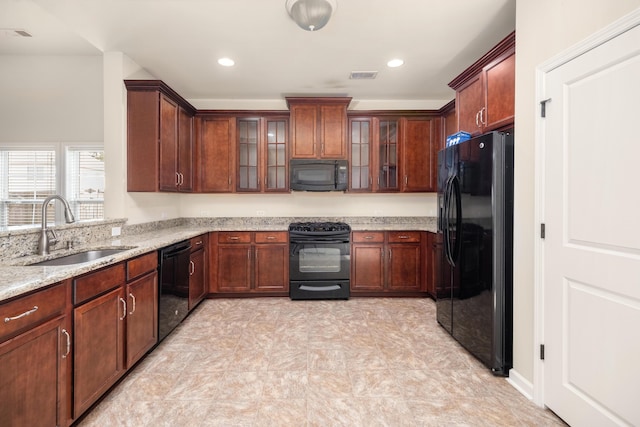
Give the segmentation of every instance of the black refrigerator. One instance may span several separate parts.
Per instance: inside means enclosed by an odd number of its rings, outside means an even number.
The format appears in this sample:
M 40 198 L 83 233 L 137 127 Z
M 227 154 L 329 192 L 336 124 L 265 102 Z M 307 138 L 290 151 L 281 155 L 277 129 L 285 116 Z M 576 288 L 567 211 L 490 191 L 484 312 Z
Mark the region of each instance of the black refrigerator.
M 437 320 L 444 329 L 464 347 L 497 375 L 507 376 L 512 364 L 512 329 L 513 306 L 512 301 L 513 273 L 513 132 L 491 132 L 443 149 L 438 154 L 438 241 L 442 243 L 437 266 L 436 289 Z

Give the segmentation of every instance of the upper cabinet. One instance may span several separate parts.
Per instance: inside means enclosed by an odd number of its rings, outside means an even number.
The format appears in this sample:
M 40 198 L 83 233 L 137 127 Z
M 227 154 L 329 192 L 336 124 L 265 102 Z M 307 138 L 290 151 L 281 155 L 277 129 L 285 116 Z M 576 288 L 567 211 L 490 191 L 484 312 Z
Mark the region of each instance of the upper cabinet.
M 197 183 L 196 187 L 199 192 L 232 192 L 235 187 L 235 153 L 236 121 L 235 117 L 204 115 L 196 118 L 197 135 L 196 139 L 197 175 Z
M 132 192 L 141 191 L 147 192 L 164 191 L 193 191 L 193 124 L 195 108 L 160 80 L 124 80 L 127 91 L 127 189 Z
M 245 118 L 237 118 L 237 167 L 236 192 L 282 192 L 288 190 L 287 179 L 288 163 L 287 152 L 288 130 L 288 118 L 284 116 Z
M 290 110 L 290 158 L 311 159 L 317 158 L 336 159 L 347 159 L 347 108 L 352 98 L 346 97 L 327 97 L 319 98 L 297 97 L 286 97 L 287 103 Z
M 457 130 L 469 132 L 474 136 L 489 131 L 507 127 L 514 123 L 515 77 L 515 32 L 512 32 L 496 46 L 461 74 L 448 84 L 456 91 L 456 112 L 458 120 Z
M 355 116 L 349 118 L 350 192 L 427 192 L 436 190 L 433 170 L 438 148 L 436 134 L 440 120 L 440 116 L 414 115 L 405 112 L 403 116 L 381 115 L 359 117 Z

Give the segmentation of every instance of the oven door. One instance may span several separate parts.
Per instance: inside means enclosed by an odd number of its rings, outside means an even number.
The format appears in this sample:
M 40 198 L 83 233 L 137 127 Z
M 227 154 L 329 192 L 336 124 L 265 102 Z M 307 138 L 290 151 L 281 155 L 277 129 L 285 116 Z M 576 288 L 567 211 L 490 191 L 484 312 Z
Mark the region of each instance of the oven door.
M 318 241 L 290 242 L 290 280 L 297 281 L 349 280 L 350 275 L 350 247 L 349 243 L 343 242 L 330 242 L 319 240 Z

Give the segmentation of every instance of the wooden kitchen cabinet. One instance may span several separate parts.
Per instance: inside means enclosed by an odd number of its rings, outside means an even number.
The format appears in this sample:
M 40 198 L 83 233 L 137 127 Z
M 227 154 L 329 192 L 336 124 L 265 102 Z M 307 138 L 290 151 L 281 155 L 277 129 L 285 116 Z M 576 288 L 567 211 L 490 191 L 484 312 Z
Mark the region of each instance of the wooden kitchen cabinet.
M 217 232 L 216 245 L 211 245 L 214 255 L 213 263 L 216 267 L 216 273 L 211 275 L 210 293 L 218 293 L 251 294 L 258 293 L 274 293 L 281 294 L 288 293 L 289 285 L 288 272 L 288 232 Z
M 269 116 L 256 118 L 237 118 L 237 167 L 236 192 L 283 192 L 288 190 L 288 117 Z
M 157 343 L 158 310 L 157 253 L 156 251 L 78 277 L 73 280 L 73 291 L 75 307 L 73 311 L 74 327 L 74 396 L 73 415 L 74 419 L 80 416 Z
M 208 237 L 207 233 L 191 239 L 190 265 L 189 270 L 190 275 L 189 284 L 188 310 L 192 310 L 203 300 L 208 292 L 207 273 L 207 257 Z
M 196 118 L 197 136 L 196 140 L 197 168 L 196 189 L 200 192 L 233 192 L 235 185 L 235 155 L 236 121 L 235 117 L 224 117 L 205 115 Z
M 69 285 L 67 281 L 30 295 L 0 304 L 0 317 L 5 319 L 0 328 L 0 426 L 67 426 L 70 422 L 69 406 L 70 390 L 68 378 L 71 367 L 71 324 L 67 315 L 70 298 Z
M 368 192 L 372 191 L 373 182 L 372 157 L 373 150 L 372 129 L 372 118 L 368 117 L 349 117 L 349 164 L 350 168 L 349 179 L 349 192 Z
M 434 165 L 433 159 L 437 156 L 438 147 L 434 134 L 434 130 L 437 118 L 425 117 L 405 117 L 403 121 L 402 131 L 401 162 L 402 179 L 400 189 L 403 192 L 428 192 L 437 191 L 437 184 L 435 171 L 432 170 Z
M 286 97 L 287 103 L 290 113 L 290 158 L 299 159 L 312 159 L 316 158 L 335 159 L 347 159 L 347 108 L 352 98 L 346 97 L 326 97 L 320 98 L 298 97 Z
M 426 237 L 424 232 L 416 231 L 353 231 L 352 240 L 351 290 L 353 294 L 410 294 L 423 294 L 426 290 L 426 262 L 425 257 Z
M 195 108 L 165 84 L 157 80 L 124 80 L 127 92 L 127 190 L 132 192 L 185 191 L 193 191 L 193 125 Z
M 456 112 L 458 120 L 457 130 L 469 132 L 473 135 L 478 135 L 493 130 L 505 128 L 512 126 L 514 121 L 515 95 L 515 32 L 512 32 L 495 47 L 449 83 L 450 87 L 456 91 Z

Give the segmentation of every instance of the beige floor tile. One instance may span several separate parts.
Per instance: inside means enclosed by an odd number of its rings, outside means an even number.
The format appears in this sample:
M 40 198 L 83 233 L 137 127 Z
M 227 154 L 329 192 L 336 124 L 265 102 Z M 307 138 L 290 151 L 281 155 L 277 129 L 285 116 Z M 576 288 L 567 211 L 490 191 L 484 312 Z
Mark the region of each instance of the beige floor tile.
M 350 426 L 562 426 L 562 422 L 550 412 L 533 405 L 503 378 L 496 377 L 446 333 L 436 322 L 434 301 L 420 298 L 353 298 L 348 301 L 292 301 L 287 298 L 207 299 L 162 343 L 77 424 L 84 426 L 196 425 L 201 426 Z

